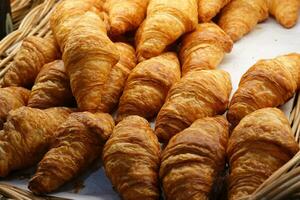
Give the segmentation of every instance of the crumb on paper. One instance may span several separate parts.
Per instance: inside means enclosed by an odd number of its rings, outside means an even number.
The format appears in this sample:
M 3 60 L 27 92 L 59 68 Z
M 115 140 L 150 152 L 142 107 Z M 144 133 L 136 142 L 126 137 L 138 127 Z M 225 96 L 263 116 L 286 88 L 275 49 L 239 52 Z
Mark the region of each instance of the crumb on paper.
M 74 184 L 74 185 L 73 189 L 74 193 L 78 193 L 85 187 L 84 182 L 83 180 L 77 180 Z

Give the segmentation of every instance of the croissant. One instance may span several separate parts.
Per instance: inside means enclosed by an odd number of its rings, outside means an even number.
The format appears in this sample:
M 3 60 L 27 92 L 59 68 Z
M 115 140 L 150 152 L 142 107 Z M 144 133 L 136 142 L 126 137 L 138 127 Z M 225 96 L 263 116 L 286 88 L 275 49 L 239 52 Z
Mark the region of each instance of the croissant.
M 110 27 L 110 34 L 113 35 L 120 35 L 133 30 L 137 29 L 144 19 L 146 14 L 148 4 L 149 0 L 107 0 L 105 3 L 104 8 L 109 15 Z
M 33 177 L 29 182 L 29 189 L 37 194 L 42 194 L 52 192 L 59 188 L 62 185 L 76 176 L 81 172 L 86 170 L 90 165 L 94 161 L 101 155 L 101 150 L 105 142 L 111 134 L 114 126 L 114 122 L 112 117 L 109 114 L 99 113 L 94 114 L 86 112 L 70 114 L 68 118 L 57 130 L 57 138 L 53 143 L 50 150 L 45 155 L 38 165 L 37 171 Z
M 81 18 L 81 20 L 74 25 L 74 29 L 69 36 L 69 38 L 65 47 L 63 55 L 63 60 L 66 66 L 67 72 L 70 78 L 70 83 L 73 94 L 75 96 L 79 109 L 85 111 L 97 111 L 97 107 L 101 104 L 101 99 L 102 87 L 106 82 L 109 76 L 111 69 L 119 60 L 119 54 L 117 49 L 114 44 L 111 42 L 106 33 L 106 29 L 103 22 L 99 16 L 93 12 L 86 12 Z
M 268 5 L 266 0 L 233 0 L 222 10 L 219 21 L 219 26 L 231 37 L 234 42 L 240 39 L 245 35 L 251 31 L 258 23 L 263 21 L 268 18 Z
M 19 87 L 15 87 L 11 86 L 13 87 L 0 88 L 0 129 L 2 129 L 7 117 L 9 111 L 14 110 L 27 104 L 30 93 L 30 91 L 24 88 Z
M 0 177 L 5 177 L 12 171 L 29 167 L 37 163 L 47 151 L 50 143 L 55 137 L 55 131 L 61 123 L 63 123 L 71 112 L 71 110 L 67 108 L 51 108 L 43 110 L 27 107 L 21 107 L 10 112 L 7 118 L 7 122 L 4 125 L 4 129 L 0 133 L 0 150 L 1 148 L 0 157 L 1 157 L 0 164 Z
M 127 116 L 132 115 L 138 115 L 145 118 L 150 119 L 154 117 L 159 111 L 164 102 L 166 97 L 169 90 L 173 84 L 179 81 L 181 75 L 180 70 L 180 66 L 179 62 L 175 53 L 171 53 L 169 52 L 142 62 L 137 65 L 130 74 L 127 81 L 122 97 L 121 97 L 118 110 L 117 121 L 120 121 Z
M 261 108 L 270 107 L 276 107 L 283 104 L 294 95 L 295 91 L 300 87 L 300 54 L 294 53 L 267 60 L 260 60 L 245 73 L 242 77 L 238 89 L 233 96 L 231 100 L 227 117 L 233 126 L 237 125 L 240 120 L 245 116 L 250 113 Z
M 144 119 L 138 116 L 128 116 L 115 127 L 111 136 L 104 147 L 103 154 L 103 161 L 106 174 L 109 178 L 116 189 L 119 193 L 123 200 L 135 200 L 140 199 L 155 200 L 159 198 L 159 187 L 158 174 L 160 159 L 160 145 L 148 122 Z
M 280 110 L 276 108 L 266 108 L 255 111 L 243 118 L 239 124 L 234 130 L 229 140 L 227 152 L 230 166 L 229 187 L 229 200 L 237 200 L 252 194 L 264 181 L 278 169 L 293 157 L 299 149 L 298 145 L 294 139 L 288 120 Z
M 74 27 L 81 19 L 82 15 L 83 15 L 88 11 L 96 12 L 96 13 L 100 15 L 99 11 L 103 10 L 104 2 L 104 0 L 64 0 L 59 2 L 51 15 L 50 19 L 50 23 L 51 29 L 60 48 L 61 52 L 64 52 L 64 48 L 68 39 L 70 34 L 75 27 Z
M 59 106 L 67 106 L 72 104 L 73 100 L 72 92 L 71 91 L 69 81 L 63 61 L 57 60 L 43 66 L 43 67 L 37 77 L 34 85 L 30 94 L 28 102 L 28 106 L 42 109 L 47 108 Z
M 103 112 L 112 112 L 118 103 L 119 99 L 122 94 L 122 92 L 129 74 L 131 71 L 136 65 L 136 60 L 135 51 L 133 47 L 125 43 L 117 42 L 115 45 L 119 52 L 123 52 L 120 55 L 120 59 L 118 63 L 114 66 L 113 66 L 109 76 L 105 84 L 103 85 L 102 90 L 101 97 L 101 101 L 98 106 L 98 110 L 102 111 Z
M 209 0 L 211 1 L 203 0 L 198 0 L 198 8 L 199 20 L 202 22 L 207 22 L 211 21 L 212 18 L 216 16 L 223 7 L 228 4 L 231 0 Z
M 195 29 L 198 22 L 197 11 L 197 0 L 178 0 L 175 2 L 172 0 L 150 0 L 147 12 L 147 17 L 137 31 L 135 40 L 137 49 L 136 48 L 138 59 L 141 61 L 156 56 L 160 55 L 166 48 L 166 47 L 174 42 L 182 35 L 187 32 L 193 31 Z
M 214 182 L 218 175 L 222 172 L 225 167 L 225 158 L 229 132 L 229 124 L 223 117 L 219 116 L 214 118 L 205 118 L 196 120 L 191 126 L 171 138 L 167 146 L 162 153 L 162 158 L 160 170 L 160 179 L 161 179 L 166 199 L 173 200 L 193 200 L 191 199 L 204 200 L 208 199 L 212 190 Z
M 46 38 L 42 38 L 34 36 L 29 37 L 25 38 L 20 49 L 15 57 L 11 67 L 7 71 L 3 78 L 3 87 L 14 86 L 19 86 L 26 87 L 30 88 L 34 83 L 36 77 L 44 64 L 48 63 L 58 58 L 60 55 L 56 42 L 52 36 Z
M 213 23 L 203 23 L 198 25 L 195 31 L 191 33 L 184 36 L 182 41 L 182 45 L 180 49 L 179 57 L 182 64 L 182 71 L 183 75 L 192 70 L 215 69 L 219 65 L 223 58 L 225 54 L 230 52 L 233 46 L 233 42 L 229 36 L 219 27 Z
M 200 118 L 208 117 L 223 113 L 226 111 L 232 87 L 231 84 L 230 75 L 226 72 L 222 70 L 203 70 L 201 71 L 195 71 L 188 73 L 170 89 L 165 103 L 159 112 L 156 119 L 155 130 L 156 134 L 162 142 L 166 142 L 173 136 L 191 125 L 196 120 Z
M 285 1 L 279 0 L 268 0 L 269 10 L 270 14 L 274 16 L 275 16 L 276 20 L 283 26 L 287 28 L 290 28 L 296 25 L 300 8 L 300 1 L 298 0 L 283 0 Z

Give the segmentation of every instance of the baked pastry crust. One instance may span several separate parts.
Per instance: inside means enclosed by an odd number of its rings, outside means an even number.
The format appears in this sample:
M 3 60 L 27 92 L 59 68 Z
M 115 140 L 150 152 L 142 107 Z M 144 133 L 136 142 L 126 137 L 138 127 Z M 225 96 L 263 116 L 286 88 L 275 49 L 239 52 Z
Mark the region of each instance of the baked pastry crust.
M 233 126 L 237 125 L 240 120 L 245 116 L 250 113 L 261 108 L 270 107 L 276 107 L 283 104 L 294 95 L 296 91 L 300 86 L 300 54 L 293 53 L 286 55 L 280 56 L 273 59 L 259 61 L 246 72 L 242 77 L 238 89 L 235 93 L 230 103 L 229 110 L 227 114 L 227 118 Z
M 231 0 L 208 0 L 210 1 L 204 0 L 198 0 L 198 9 L 199 21 L 202 22 L 207 22 L 211 21 L 213 17 L 215 17 L 224 6 L 228 4 Z
M 159 199 L 159 186 L 158 175 L 160 160 L 160 145 L 148 122 L 144 119 L 138 116 L 129 116 L 123 120 L 114 128 L 113 133 L 105 145 L 103 152 L 103 161 L 106 174 L 109 178 L 113 185 L 120 195 L 123 200 L 135 200 L 140 199 L 155 200 Z
M 263 21 L 268 18 L 268 5 L 266 0 L 233 0 L 222 10 L 218 24 L 232 39 L 233 41 L 237 41 L 245 35 L 254 29 L 254 28 L 258 23 Z
M 205 118 L 196 120 L 191 126 L 171 138 L 168 144 L 162 153 L 162 158 L 160 170 L 160 179 L 161 179 L 166 199 L 171 200 L 208 200 L 213 187 L 213 184 L 219 175 L 221 174 L 225 167 L 225 161 L 226 151 L 229 133 L 229 124 L 224 117 L 219 116 L 211 118 Z
M 4 129 L 0 131 L 0 150 L 1 148 L 0 157 L 1 157 L 0 164 L 0 176 L 3 177 L 7 176 L 12 171 L 27 168 L 37 163 L 47 151 L 52 140 L 55 139 L 55 131 L 61 123 L 63 123 L 72 111 L 67 108 L 51 108 L 43 110 L 27 107 L 21 107 L 10 112 L 7 118 L 7 121 L 4 125 Z
M 267 0 L 268 2 L 269 10 L 270 14 L 274 16 L 279 23 L 284 27 L 287 28 L 291 28 L 297 24 L 300 7 L 300 1 L 296 0 L 283 0 L 285 1 L 279 0 Z
M 28 106 L 41 109 L 60 106 L 69 106 L 73 104 L 74 100 L 71 90 L 70 85 L 70 81 L 67 75 L 66 70 L 64 64 L 62 60 L 57 60 L 43 66 L 43 67 L 37 77 L 34 85 L 32 88 L 28 102 Z
M 182 42 L 180 50 L 179 56 L 182 66 L 182 73 L 183 75 L 190 71 L 195 70 L 215 69 L 220 63 L 224 57 L 226 53 L 230 53 L 233 46 L 233 42 L 231 39 L 220 27 L 213 23 L 203 23 L 198 25 L 195 31 L 184 36 Z
M 124 89 L 126 81 L 132 69 L 136 66 L 136 61 L 135 50 L 131 45 L 124 43 L 120 42 L 116 42 L 115 45 L 119 52 L 121 52 L 119 61 L 116 65 L 112 67 L 110 74 L 106 82 L 101 89 L 102 90 L 101 95 L 101 101 L 98 106 L 97 109 L 101 111 L 101 112 L 105 112 L 107 113 L 112 112 L 117 105 Z
M 36 194 L 42 194 L 52 192 L 84 171 L 101 155 L 101 151 L 105 142 L 111 134 L 114 126 L 113 118 L 109 114 L 99 113 L 94 114 L 87 112 L 80 113 L 71 113 L 68 118 L 56 131 L 57 139 L 52 144 L 50 149 L 39 163 L 36 173 L 29 182 L 29 189 Z
M 30 93 L 30 91 L 26 89 L 21 87 L 17 87 L 11 86 L 12 87 L 0 88 L 0 129 L 3 129 L 3 124 L 5 123 L 9 112 L 23 106 L 26 106 L 27 104 Z
M 35 36 L 31 36 L 24 39 L 20 48 L 18 52 L 15 57 L 11 67 L 7 71 L 3 78 L 3 87 L 14 86 L 18 86 L 30 88 L 34 83 L 36 77 L 41 69 L 45 64 L 50 62 L 60 57 L 60 53 L 58 49 L 57 45 L 52 35 L 46 38 L 42 38 Z
M 146 15 L 148 3 L 149 3 L 149 0 L 106 0 L 104 7 L 104 8 L 108 14 L 109 18 L 110 25 L 110 29 L 109 33 L 112 35 L 120 35 L 125 33 L 129 31 L 133 31 L 136 30 L 143 21 Z
M 137 65 L 130 74 L 127 81 L 120 101 L 118 110 L 117 121 L 120 121 L 127 116 L 132 115 L 138 115 L 145 118 L 150 119 L 156 116 L 163 104 L 170 88 L 171 88 L 173 84 L 179 81 L 181 76 L 180 65 L 177 57 L 175 53 L 168 52 L 161 55 L 142 62 Z
M 230 166 L 229 187 L 229 200 L 236 200 L 250 195 L 271 175 L 294 156 L 298 152 L 299 147 L 294 138 L 288 121 L 284 114 L 278 108 L 265 108 L 256 111 L 243 118 L 239 124 L 234 130 L 229 140 L 227 152 Z
M 196 119 L 222 114 L 226 111 L 232 87 L 231 84 L 230 76 L 226 71 L 220 70 L 202 70 L 200 71 L 195 71 L 188 73 L 177 83 L 170 89 L 165 103 L 161 109 L 156 119 L 155 130 L 156 134 L 162 142 L 166 142 L 173 136 L 191 125 Z
M 169 45 L 176 41 L 183 34 L 188 32 L 193 31 L 198 23 L 197 10 L 197 0 L 151 0 L 149 3 L 147 11 L 147 16 L 146 18 L 137 31 L 135 40 L 136 44 L 136 49 L 139 62 L 159 55 L 167 48 L 168 44 Z
M 70 83 L 72 91 L 77 103 L 78 107 L 81 111 L 89 111 L 96 112 L 101 102 L 102 87 L 103 87 L 108 79 L 111 69 L 119 60 L 119 53 L 114 43 L 108 38 L 105 25 L 101 18 L 95 13 L 89 11 L 82 15 L 80 21 L 73 25 L 75 29 L 70 33 L 63 55 L 63 60 L 66 66 L 67 72 L 70 78 Z

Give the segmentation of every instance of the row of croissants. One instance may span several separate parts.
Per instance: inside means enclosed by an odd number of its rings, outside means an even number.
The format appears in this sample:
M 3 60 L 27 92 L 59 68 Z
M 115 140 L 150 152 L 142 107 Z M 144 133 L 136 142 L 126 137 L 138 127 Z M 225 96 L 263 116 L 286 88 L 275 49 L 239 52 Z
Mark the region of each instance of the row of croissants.
M 216 184 L 220 184 L 227 163 L 229 164 L 228 199 L 235 200 L 250 195 L 274 172 L 289 160 L 299 150 L 288 121 L 282 112 L 276 108 L 291 98 L 300 87 L 300 53 L 293 53 L 266 60 L 260 60 L 243 75 L 238 88 L 229 104 L 232 87 L 230 76 L 227 72 L 217 69 L 226 53 L 230 52 L 234 42 L 251 30 L 260 21 L 268 16 L 268 10 L 281 23 L 289 27 L 297 21 L 298 1 L 230 0 L 199 1 L 193 0 L 84 0 L 61 0 L 50 18 L 51 34 L 44 38 L 30 36 L 24 40 L 11 66 L 3 78 L 0 96 L 0 177 L 7 177 L 12 171 L 24 169 L 39 164 L 29 183 L 29 188 L 35 195 L 53 192 L 83 172 L 88 170 L 95 161 L 102 159 L 106 174 L 123 200 L 157 199 L 161 196 L 160 185 L 167 200 L 206 200 L 214 193 Z M 209 21 L 225 6 L 219 17 L 219 25 Z M 137 30 L 133 46 L 128 35 Z M 154 132 L 148 121 L 156 119 Z M 228 110 L 227 119 L 221 116 Z M 115 121 L 111 114 L 116 110 Z

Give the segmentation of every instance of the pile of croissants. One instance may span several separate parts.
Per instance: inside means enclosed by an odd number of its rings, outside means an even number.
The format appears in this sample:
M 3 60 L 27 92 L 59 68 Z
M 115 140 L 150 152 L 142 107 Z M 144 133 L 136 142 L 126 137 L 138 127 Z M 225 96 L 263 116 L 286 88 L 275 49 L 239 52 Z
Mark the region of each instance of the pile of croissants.
M 0 176 L 5 177 L 13 172 L 37 165 L 37 170 L 29 182 L 29 190 L 38 195 L 53 192 L 91 167 L 95 161 L 102 159 L 104 171 L 123 200 L 155 200 L 163 196 L 168 200 L 208 200 L 214 193 L 216 184 L 220 184 L 221 177 L 228 171 L 226 179 L 229 200 L 235 200 L 248 197 L 273 173 L 293 157 L 299 149 L 286 116 L 277 108 L 291 98 L 300 87 L 300 53 L 291 53 L 266 60 L 260 60 L 243 75 L 238 88 L 229 103 L 232 87 L 229 73 L 215 68 L 219 65 L 226 53 L 231 51 L 233 43 L 252 30 L 256 24 L 266 19 L 270 12 L 284 27 L 291 27 L 296 24 L 300 4 L 297 0 L 110 0 L 61 0 L 51 15 L 50 23 L 51 34 L 44 38 L 33 36 L 25 38 L 11 66 L 3 78 L 0 90 Z M 155 119 L 155 130 L 147 122 Z M 228 109 L 227 119 L 222 116 Z M 115 119 L 110 115 L 116 113 Z

